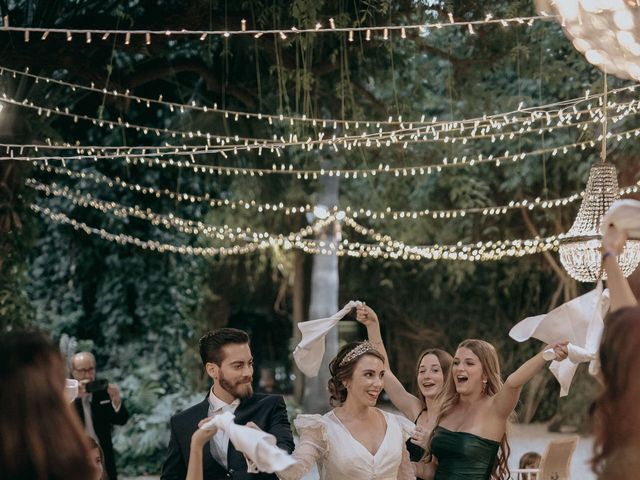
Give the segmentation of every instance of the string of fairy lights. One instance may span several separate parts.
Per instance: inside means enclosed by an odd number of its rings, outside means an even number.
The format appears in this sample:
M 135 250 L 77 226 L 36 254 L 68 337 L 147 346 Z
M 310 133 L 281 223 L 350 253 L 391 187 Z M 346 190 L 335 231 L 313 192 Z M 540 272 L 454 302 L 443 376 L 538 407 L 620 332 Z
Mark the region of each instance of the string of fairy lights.
M 26 180 L 27 186 L 49 197 L 57 197 L 67 199 L 74 205 L 97 210 L 103 213 L 108 213 L 116 217 L 132 217 L 144 220 L 167 229 L 173 229 L 185 234 L 200 235 L 216 240 L 223 240 L 253 242 L 281 237 L 270 233 L 254 231 L 251 227 L 239 228 L 233 228 L 226 225 L 219 226 L 204 223 L 200 221 L 182 218 L 173 214 L 163 214 L 157 213 L 148 208 L 143 208 L 137 205 L 128 206 L 112 201 L 106 201 L 99 199 L 88 193 L 81 193 L 66 186 L 60 186 L 55 183 L 45 184 L 31 178 Z M 282 237 L 290 240 L 303 238 L 313 233 L 317 227 L 308 226 L 297 232 Z
M 583 97 L 531 107 L 521 104 L 517 110 L 474 118 L 458 120 L 439 120 L 435 117 L 428 121 L 424 113 L 420 119 L 403 119 L 401 115 L 397 117 L 389 116 L 387 120 L 318 118 L 305 115 L 297 116 L 280 114 L 276 115 L 259 112 L 248 112 L 219 108 L 216 102 L 211 106 L 199 105 L 193 100 L 188 104 L 166 101 L 161 93 L 157 99 L 135 95 L 128 89 L 123 92 L 115 88 L 97 87 L 94 82 L 88 86 L 30 73 L 28 67 L 23 71 L 0 66 L 0 77 L 7 73 L 14 78 L 31 78 L 36 84 L 42 82 L 67 87 L 74 92 L 79 90 L 128 100 L 149 108 L 153 105 L 163 106 L 172 112 L 185 113 L 189 111 L 221 115 L 236 122 L 242 118 L 262 121 L 271 126 L 279 123 L 290 126 L 300 123 L 309 123 L 314 127 L 338 129 L 339 125 L 343 130 L 379 127 L 389 125 L 412 129 L 414 125 L 439 127 L 443 131 L 458 130 L 461 125 L 471 125 L 476 129 L 481 128 L 483 123 L 503 120 L 507 123 L 525 122 L 527 117 L 532 121 L 536 116 L 544 115 L 549 124 L 552 118 L 570 113 L 580 114 L 576 106 L 582 103 L 598 100 L 602 97 L 602 93 L 592 93 L 588 89 Z M 609 96 L 625 92 L 633 93 L 638 86 L 634 84 L 609 91 Z
M 245 245 L 234 245 L 226 247 L 205 247 L 171 244 L 150 240 L 144 240 L 128 234 L 115 234 L 101 228 L 96 228 L 47 207 L 32 204 L 31 209 L 55 223 L 69 225 L 76 230 L 81 231 L 89 235 L 97 235 L 105 240 L 121 244 L 130 244 L 141 248 L 163 253 L 167 252 L 201 256 L 216 256 L 239 255 L 278 246 L 285 250 L 298 249 L 310 254 L 332 255 L 364 258 L 368 257 L 390 259 L 417 260 L 434 260 L 493 261 L 508 257 L 517 257 L 547 251 L 557 248 L 560 237 L 556 236 L 531 239 L 520 239 L 491 242 L 479 242 L 471 244 L 441 245 L 409 245 L 391 240 L 374 243 L 352 242 L 346 239 L 333 242 L 318 240 L 304 240 L 293 235 L 293 242 L 286 236 L 271 237 L 253 241 Z M 321 221 L 325 225 L 338 220 L 333 215 L 326 219 L 317 221 L 313 228 L 320 229 Z M 361 232 L 372 232 L 365 227 L 359 226 Z M 346 224 L 358 225 L 351 219 Z M 379 233 L 371 236 L 380 237 Z
M 62 204 L 83 208 L 119 219 L 137 219 L 176 233 L 186 244 L 144 240 L 128 233 L 116 233 L 90 225 L 63 212 L 33 202 L 30 209 L 50 221 L 108 241 L 154 251 L 203 256 L 240 255 L 272 248 L 295 249 L 312 254 L 411 260 L 490 261 L 556 250 L 563 236 L 554 236 L 443 245 L 409 245 L 357 222 L 358 218 L 404 220 L 457 218 L 472 214 L 499 216 L 516 209 L 550 209 L 567 205 L 583 198 L 581 193 L 553 199 L 512 200 L 505 205 L 450 209 L 399 210 L 390 208 L 379 209 L 332 206 L 320 218 L 311 204 L 263 203 L 246 199 L 213 198 L 208 194 L 193 194 L 143 185 L 86 168 L 84 163 L 81 170 L 69 168 L 66 163 L 117 161 L 126 167 L 138 165 L 150 169 L 178 168 L 209 175 L 262 177 L 269 175 L 286 175 L 305 180 L 332 177 L 354 179 L 380 175 L 412 177 L 439 173 L 445 169 L 489 164 L 500 168 L 533 157 L 551 158 L 577 150 L 593 149 L 603 136 L 584 141 L 584 132 L 608 116 L 612 124 L 639 113 L 640 99 L 603 102 L 603 96 L 586 91 L 583 97 L 538 106 L 519 105 L 517 109 L 464 119 L 428 119 L 423 114 L 419 120 L 390 116 L 386 119 L 337 119 L 231 110 L 193 101 L 187 104 L 137 95 L 129 90 L 80 84 L 0 66 L 0 77 L 6 75 L 54 85 L 82 93 L 127 100 L 147 108 L 160 107 L 172 112 L 205 114 L 236 122 L 242 119 L 260 122 L 273 131 L 269 138 L 219 134 L 201 129 L 176 129 L 135 124 L 122 117 L 104 118 L 74 112 L 69 106 L 48 106 L 26 99 L 18 100 L 0 91 L 0 103 L 34 111 L 40 116 L 69 118 L 75 123 L 82 121 L 107 130 L 127 129 L 160 141 L 162 145 L 107 147 L 45 140 L 44 144 L 0 144 L 0 161 L 30 161 L 37 170 L 108 187 L 188 204 L 202 203 L 210 207 L 296 214 L 316 214 L 314 223 L 297 231 L 283 234 L 254 229 L 215 225 L 169 213 L 160 213 L 139 205 L 125 205 L 55 182 L 48 183 L 29 177 L 25 184 L 43 197 L 62 199 Z M 414 38 L 434 29 L 458 26 L 474 36 L 479 25 L 529 26 L 552 17 L 538 16 L 496 19 L 489 15 L 483 20 L 458 21 L 449 13 L 448 22 L 368 27 L 339 26 L 333 18 L 309 28 L 259 30 L 249 28 L 244 19 L 238 30 L 114 30 L 14 27 L 5 16 L 0 32 L 23 34 L 23 42 L 41 41 L 62 35 L 69 43 L 81 38 L 87 43 L 110 40 L 128 45 L 167 38 L 252 37 L 259 38 L 267 34 L 284 43 L 299 34 L 344 34 L 349 42 Z M 287 149 L 294 147 L 307 152 L 329 150 L 338 153 L 355 149 L 399 147 L 406 150 L 410 145 L 435 142 L 465 145 L 477 139 L 499 144 L 500 153 L 456 153 L 418 165 L 397 164 L 386 160 L 371 168 L 334 168 L 302 167 L 279 160 Z M 573 127 L 581 134 L 575 142 L 522 151 L 520 146 L 508 148 L 501 144 L 531 134 L 542 135 Z M 252 152 L 271 165 L 244 166 L 244 161 L 229 165 L 221 163 Z M 606 139 L 629 140 L 640 135 L 640 128 L 604 133 Z M 636 84 L 610 91 L 610 96 L 635 94 Z M 366 239 L 362 242 L 342 237 L 342 225 Z M 336 241 L 321 239 L 323 230 L 335 227 Z M 640 182 L 619 190 L 622 195 L 639 192 Z M 305 127 L 287 132 L 288 127 Z
M 596 141 L 592 140 L 585 141 L 523 152 L 511 153 L 508 149 L 502 154 L 485 156 L 481 154 L 469 157 L 465 155 L 459 157 L 455 156 L 451 159 L 445 157 L 438 163 L 409 166 L 393 166 L 388 163 L 380 163 L 374 168 L 326 168 L 306 169 L 296 168 L 291 164 L 272 164 L 270 168 L 243 167 L 202 164 L 190 159 L 180 160 L 158 158 L 155 154 L 127 155 L 123 157 L 126 164 L 135 165 L 142 165 L 150 167 L 158 166 L 162 168 L 172 167 L 189 169 L 197 173 L 222 176 L 222 175 L 247 176 L 284 175 L 294 176 L 298 179 L 317 179 L 324 176 L 342 177 L 346 179 L 365 178 L 369 176 L 384 175 L 406 176 L 429 175 L 441 172 L 443 169 L 486 164 L 492 164 L 498 167 L 525 160 L 525 159 L 546 154 L 556 157 L 560 153 L 568 153 L 570 149 L 579 149 L 583 150 L 596 145 Z M 71 159 L 63 156 L 49 156 L 36 158 L 44 163 L 59 161 L 64 164 Z M 640 135 L 640 128 L 621 132 L 623 139 L 627 134 L 635 136 Z M 97 162 L 105 157 L 98 155 L 84 156 L 81 159 Z M 31 157 L 13 157 L 13 159 L 26 161 Z M 113 159 L 122 157 L 114 156 L 109 158 Z M 4 157 L 8 160 L 12 157 Z
M 342 242 L 338 248 L 320 247 L 297 240 L 286 239 L 292 248 L 299 248 L 308 253 L 334 254 L 339 255 L 410 259 L 441 258 L 472 260 L 493 260 L 509 256 L 515 256 L 543 251 L 554 248 L 555 237 L 548 241 L 533 241 L 533 243 L 506 242 L 495 248 L 487 249 L 487 245 L 481 244 L 469 252 L 450 251 L 446 249 L 441 250 L 439 246 L 421 247 L 417 246 L 407 247 L 400 242 L 392 241 L 387 238 L 375 238 L 380 241 L 387 241 L 389 245 L 361 245 L 357 243 Z M 199 222 L 186 221 L 170 217 L 159 217 L 137 207 L 124 208 L 115 204 L 86 198 L 75 199 L 74 204 L 91 205 L 102 211 L 115 211 L 116 216 L 132 215 L 149 220 L 158 225 L 177 227 L 181 232 L 223 239 L 233 238 Z M 165 246 L 161 244 L 145 243 L 141 240 L 132 238 L 125 242 L 160 251 L 190 252 L 186 246 Z M 201 250 L 202 254 L 211 255 L 222 255 L 253 251 L 259 247 L 244 248 L 236 246 L 229 249 Z M 263 236 L 255 235 L 251 237 L 254 245 L 258 242 L 264 249 L 266 245 L 283 247 L 284 243 L 271 235 Z M 77 226 L 78 222 L 68 217 L 62 217 L 58 214 L 49 214 L 48 218 Z M 121 242 L 123 238 L 97 230 L 104 239 Z M 620 139 L 633 135 L 637 135 L 637 130 L 617 134 Z M 61 193 L 48 187 L 41 187 L 50 195 Z M 489 209 L 490 212 L 500 212 L 505 209 Z M 354 219 L 346 218 L 344 223 L 349 224 Z M 77 229 L 88 232 L 87 228 L 81 226 Z M 447 212 L 438 212 L 442 215 L 447 216 Z
M 441 172 L 444 168 L 451 168 L 489 164 L 499 167 L 513 164 L 535 156 L 540 156 L 546 154 L 556 157 L 560 153 L 568 153 L 570 149 L 578 148 L 584 150 L 597 144 L 596 140 L 587 140 L 558 147 L 550 147 L 526 152 L 512 153 L 507 150 L 501 155 L 495 155 L 491 154 L 485 157 L 481 154 L 470 158 L 466 156 L 456 157 L 452 160 L 445 159 L 439 164 L 432 164 L 408 166 L 393 166 L 381 163 L 374 168 L 333 168 L 299 169 L 290 164 L 286 166 L 273 164 L 270 168 L 240 167 L 202 164 L 185 161 L 164 160 L 156 157 L 152 158 L 125 157 L 125 164 L 140 165 L 151 167 L 158 166 L 162 168 L 173 167 L 189 169 L 197 173 L 222 176 L 239 176 L 262 177 L 266 175 L 284 175 L 293 176 L 298 179 L 313 180 L 323 177 L 338 177 L 346 179 L 366 178 L 370 176 L 385 175 L 410 177 L 429 175 Z M 609 132 L 607 137 L 623 139 L 640 136 L 640 127 L 615 134 Z M 52 158 L 48 160 L 60 160 L 64 162 L 64 158 Z
M 77 171 L 66 168 L 49 165 L 37 165 L 40 171 L 61 175 L 78 180 L 88 180 L 97 185 L 107 186 L 110 190 L 115 187 L 154 198 L 163 198 L 187 204 L 203 203 L 213 208 L 229 208 L 233 210 L 254 210 L 259 213 L 268 212 L 280 212 L 288 216 L 304 213 L 312 213 L 315 207 L 310 204 L 286 205 L 282 202 L 274 203 L 262 203 L 255 200 L 220 198 L 213 198 L 208 194 L 199 195 L 157 188 L 123 180 L 119 177 L 110 177 L 99 172 L 84 170 Z M 368 208 L 345 206 L 335 206 L 328 210 L 328 214 L 336 214 L 341 211 L 356 218 L 361 217 L 375 220 L 379 219 L 408 220 L 429 217 L 435 220 L 463 217 L 469 214 L 480 214 L 484 216 L 501 216 L 510 211 L 525 208 L 530 210 L 539 209 L 550 209 L 568 205 L 580 200 L 583 196 L 582 192 L 559 198 L 547 199 L 537 197 L 533 199 L 512 200 L 507 204 L 503 205 L 450 209 L 397 210 L 390 207 L 380 210 Z M 620 196 L 635 194 L 640 192 L 640 180 L 635 184 L 619 189 Z
M 243 229 L 211 225 L 170 215 L 156 213 L 147 208 L 124 206 L 118 203 L 99 200 L 88 194 L 77 193 L 67 187 L 49 186 L 29 178 L 27 185 L 49 196 L 63 197 L 78 206 L 89 207 L 119 217 L 135 217 L 169 229 L 175 229 L 186 234 L 199 235 L 222 240 L 239 240 L 252 243 L 252 248 L 246 245 L 223 249 L 211 249 L 169 245 L 151 241 L 145 242 L 125 234 L 115 235 L 100 229 L 92 229 L 85 224 L 67 216 L 35 205 L 34 210 L 57 222 L 69 224 L 86 233 L 97 234 L 110 241 L 129 243 L 154 250 L 204 255 L 240 254 L 275 246 L 287 249 L 298 248 L 308 253 L 409 259 L 413 260 L 428 259 L 442 259 L 476 261 L 485 261 L 542 252 L 556 248 L 560 237 L 555 236 L 525 240 L 490 241 L 471 244 L 416 246 L 407 245 L 359 224 L 343 211 L 333 213 L 296 233 L 286 235 L 255 232 L 248 228 Z M 371 238 L 376 244 L 365 244 L 343 240 L 337 243 L 306 239 L 304 237 L 340 220 L 360 234 Z M 621 189 L 621 194 L 638 192 L 638 185 Z
M 134 42 L 143 42 L 147 45 L 151 44 L 153 38 L 182 37 L 198 37 L 202 42 L 210 36 L 216 36 L 226 38 L 242 36 L 252 36 L 257 39 L 267 34 L 285 42 L 292 36 L 304 34 L 322 34 L 326 33 L 345 34 L 349 42 L 355 41 L 356 37 L 365 41 L 380 39 L 385 41 L 395 37 L 406 39 L 412 34 L 423 34 L 432 29 L 439 29 L 447 27 L 456 27 L 465 29 L 471 36 L 476 34 L 475 28 L 485 25 L 497 25 L 502 27 L 519 26 L 532 27 L 536 21 L 554 20 L 554 16 L 545 15 L 502 18 L 494 18 L 492 14 L 487 14 L 484 19 L 467 21 L 463 20 L 456 20 L 452 14 L 448 13 L 446 22 L 441 22 L 399 25 L 363 26 L 339 26 L 334 18 L 330 18 L 324 23 L 320 21 L 311 28 L 300 28 L 295 26 L 285 29 L 259 29 L 249 28 L 246 19 L 242 19 L 238 29 L 208 30 L 166 29 L 162 30 L 132 29 L 91 29 L 12 26 L 8 15 L 4 16 L 0 31 L 22 33 L 24 42 L 32 42 L 32 36 L 39 37 L 33 40 L 45 41 L 55 35 L 62 35 L 69 43 L 79 36 L 87 43 L 92 43 L 95 38 L 102 41 L 108 40 L 112 37 L 122 38 L 123 45 L 127 46 Z
M 236 155 L 240 152 L 257 151 L 259 157 L 266 150 L 279 156 L 284 149 L 290 147 L 299 147 L 306 151 L 321 150 L 326 146 L 337 152 L 340 148 L 348 150 L 364 147 L 387 147 L 400 144 L 405 149 L 409 143 L 442 142 L 447 143 L 461 142 L 464 146 L 470 140 L 489 139 L 493 142 L 531 133 L 549 133 L 558 128 L 575 127 L 585 130 L 595 121 L 602 121 L 604 108 L 599 97 L 595 107 L 590 103 L 583 111 L 576 108 L 566 112 L 557 112 L 553 116 L 548 112 L 531 112 L 529 117 L 523 120 L 503 114 L 501 119 L 492 118 L 483 123 L 479 119 L 468 125 L 463 121 L 455 121 L 433 125 L 422 126 L 406 125 L 402 128 L 386 131 L 381 128 L 376 132 L 363 131 L 355 134 L 334 135 L 326 136 L 324 131 L 318 132 L 317 137 L 298 138 L 297 133 L 289 133 L 289 139 L 275 133 L 271 139 L 223 135 L 197 130 L 179 130 L 134 124 L 119 117 L 114 121 L 71 112 L 68 107 L 61 108 L 57 106 L 53 108 L 37 104 L 28 99 L 17 100 L 2 92 L 0 101 L 23 108 L 34 110 L 40 115 L 47 117 L 52 115 L 71 118 L 73 122 L 84 121 L 108 130 L 131 129 L 146 136 L 186 140 L 206 139 L 207 145 L 206 153 L 218 153 L 227 158 L 227 153 Z M 637 112 L 640 107 L 640 99 L 622 103 L 608 102 L 607 111 L 613 123 Z M 518 130 L 502 131 L 505 126 L 519 126 Z M 589 120 L 580 122 L 583 113 L 589 116 Z M 469 130 L 470 134 L 464 135 L 465 130 Z M 536 122 L 545 124 L 536 126 Z M 623 91 L 631 91 L 631 87 Z M 553 125 L 554 116 L 557 119 Z
M 256 151 L 260 157 L 264 150 L 280 156 L 285 148 L 298 147 L 309 152 L 315 150 L 321 151 L 325 146 L 337 152 L 341 149 L 349 150 L 365 147 L 388 147 L 392 145 L 400 145 L 406 149 L 409 143 L 421 143 L 438 141 L 446 143 L 459 141 L 464 145 L 470 140 L 490 139 L 493 143 L 497 140 L 512 139 L 519 135 L 530 133 L 549 133 L 558 128 L 575 127 L 585 130 L 595 121 L 601 121 L 603 108 L 588 108 L 585 112 L 592 118 L 582 122 L 574 122 L 583 112 L 568 114 L 559 119 L 555 125 L 549 125 L 550 119 L 539 116 L 533 121 L 541 122 L 546 120 L 547 125 L 537 127 L 529 123 L 520 127 L 517 131 L 491 132 L 491 128 L 501 129 L 503 125 L 496 123 L 472 130 L 470 135 L 453 135 L 452 130 L 437 130 L 432 127 L 415 127 L 411 129 L 371 132 L 365 132 L 355 135 L 333 135 L 325 138 L 324 132 L 319 132 L 316 139 L 308 135 L 306 139 L 300 139 L 296 133 L 290 133 L 288 138 L 274 134 L 273 139 L 253 138 L 219 135 L 199 130 L 187 131 L 133 124 L 119 117 L 117 121 L 104 119 L 73 113 L 67 108 L 51 108 L 36 104 L 28 100 L 19 101 L 9 97 L 4 92 L 0 97 L 1 102 L 36 111 L 39 115 L 47 117 L 53 115 L 72 118 L 74 123 L 81 121 L 88 122 L 98 127 L 113 131 L 121 128 L 134 130 L 146 136 L 153 135 L 157 138 L 168 138 L 185 140 L 206 139 L 207 145 L 206 153 L 218 153 L 225 158 L 230 154 L 237 155 L 241 152 Z M 634 100 L 620 104 L 612 102 L 607 108 L 614 110 L 611 121 L 615 123 L 627 116 L 635 114 L 640 106 L 640 101 Z M 465 127 L 461 126 L 463 132 Z
M 226 157 L 224 150 L 204 149 L 195 151 L 176 148 L 172 151 L 133 153 L 124 154 L 126 161 L 133 164 L 141 163 L 151 167 L 158 165 L 164 168 L 171 166 L 190 168 L 197 172 L 215 174 L 260 176 L 274 174 L 296 175 L 298 178 L 315 179 L 321 176 L 341 176 L 347 178 L 388 173 L 400 176 L 429 174 L 440 171 L 444 168 L 466 165 L 470 166 L 493 162 L 497 165 L 522 160 L 528 156 L 550 153 L 553 157 L 561 150 L 564 154 L 570 148 L 594 146 L 594 141 L 584 141 L 514 154 L 507 150 L 501 155 L 492 154 L 486 157 L 481 154 L 475 157 L 455 156 L 451 159 L 445 157 L 440 164 L 409 166 L 394 166 L 380 163 L 376 168 L 362 169 L 304 169 L 296 168 L 291 164 L 273 163 L 271 168 L 257 168 L 202 164 L 195 161 L 195 156 L 211 153 L 220 152 Z M 45 161 L 58 159 L 64 161 L 77 160 L 89 158 L 93 160 L 123 157 L 123 153 L 109 154 L 73 155 L 61 156 L 18 156 L 7 145 L 10 155 L 0 158 L 2 160 Z M 617 111 L 618 115 L 613 121 L 619 120 L 636 113 L 640 105 L 635 100 L 625 104 L 608 106 Z M 617 139 L 627 138 L 631 135 L 638 135 L 638 129 L 615 133 Z M 184 160 L 163 160 L 157 158 L 164 155 L 185 156 L 191 157 Z M 601 111 L 597 113 L 591 112 L 595 121 L 602 121 Z M 395 142 L 404 141 L 404 148 L 409 140 L 401 137 L 391 137 Z M 286 144 L 281 144 L 274 149 L 278 152 Z M 234 145 L 234 154 L 238 155 L 238 148 Z M 592 122 L 584 122 L 584 128 Z M 515 135 L 511 132 L 510 139 Z M 347 145 L 349 150 L 353 145 Z M 253 147 L 247 146 L 247 151 Z M 387 145 L 391 142 L 387 138 Z M 505 138 L 503 133 L 500 138 Z M 609 132 L 609 136 L 615 136 Z M 334 149 L 337 143 L 333 143 Z

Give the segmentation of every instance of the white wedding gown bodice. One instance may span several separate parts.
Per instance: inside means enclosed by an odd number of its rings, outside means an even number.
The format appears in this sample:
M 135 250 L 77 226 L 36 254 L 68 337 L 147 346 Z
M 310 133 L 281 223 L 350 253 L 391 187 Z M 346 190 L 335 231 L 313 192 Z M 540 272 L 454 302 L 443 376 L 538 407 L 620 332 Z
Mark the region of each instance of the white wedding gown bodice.
M 297 431 L 300 436 L 300 440 L 293 454 L 296 464 L 277 475 L 281 480 L 300 480 L 316 462 L 320 473 L 320 480 L 334 480 L 342 478 L 353 480 L 415 480 L 414 472 L 405 443 L 412 433 L 415 426 L 405 418 L 379 410 L 384 416 L 387 427 L 385 437 L 374 455 L 355 439 L 332 410 L 324 415 L 300 415 L 293 421 Z

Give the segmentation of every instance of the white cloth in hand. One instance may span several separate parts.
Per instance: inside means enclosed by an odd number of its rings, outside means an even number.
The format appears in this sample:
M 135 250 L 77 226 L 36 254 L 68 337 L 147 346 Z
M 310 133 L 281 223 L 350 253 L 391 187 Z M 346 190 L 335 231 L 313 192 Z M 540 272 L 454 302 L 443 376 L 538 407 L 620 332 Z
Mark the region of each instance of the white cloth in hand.
M 568 351 L 568 358 L 572 363 L 576 364 L 584 362 L 590 362 L 596 358 L 595 352 L 592 352 L 571 343 L 568 343 L 567 347 Z M 543 352 L 543 358 L 548 361 L 550 360 L 554 360 L 556 355 L 553 348 L 549 348 Z
M 276 445 L 276 438 L 271 434 L 250 427 L 234 424 L 235 415 L 230 412 L 225 412 L 214 417 L 199 428 L 204 429 L 220 429 L 226 432 L 230 441 L 239 452 L 243 453 L 247 460 L 248 470 L 251 473 L 263 472 L 270 473 L 283 470 L 293 465 L 295 461 L 289 454 Z
M 602 219 L 600 229 L 603 235 L 611 223 L 618 229 L 626 232 L 630 238 L 636 239 L 640 239 L 640 201 L 629 199 L 615 200 L 609 209 Z
M 300 342 L 296 347 L 293 353 L 294 360 L 299 369 L 308 377 L 314 377 L 318 374 L 325 351 L 325 338 L 328 332 L 345 316 L 354 308 L 362 304 L 358 301 L 350 301 L 338 312 L 330 317 L 302 322 L 298 323 L 297 325 L 302 334 L 302 338 Z
M 595 289 L 560 306 L 546 314 L 526 318 L 512 328 L 509 335 L 518 342 L 522 342 L 531 338 L 535 338 L 552 345 L 562 341 L 568 341 L 569 358 L 559 362 L 554 360 L 549 368 L 560 384 L 561 388 L 560 396 L 567 396 L 579 362 L 590 361 L 589 372 L 594 376 L 599 370 L 597 354 L 604 324 L 603 319 L 609 307 L 609 299 L 608 290 L 604 290 L 600 281 Z M 555 358 L 555 354 L 546 351 L 544 355 L 549 359 Z

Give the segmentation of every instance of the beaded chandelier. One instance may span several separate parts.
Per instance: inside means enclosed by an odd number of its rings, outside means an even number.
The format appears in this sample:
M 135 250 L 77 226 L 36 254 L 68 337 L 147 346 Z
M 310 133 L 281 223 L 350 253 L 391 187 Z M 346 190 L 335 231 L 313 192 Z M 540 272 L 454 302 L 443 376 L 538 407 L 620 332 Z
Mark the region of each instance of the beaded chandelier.
M 581 282 L 595 282 L 600 278 L 601 268 L 601 242 L 600 225 L 602 218 L 613 202 L 619 198 L 619 193 L 616 170 L 613 165 L 605 162 L 599 162 L 591 167 L 586 189 L 576 218 L 572 226 L 567 233 L 561 236 L 559 251 L 561 262 L 571 277 Z M 628 240 L 622 253 L 618 258 L 619 264 L 625 276 L 629 276 L 636 268 L 640 262 L 640 240 Z M 607 279 L 603 272 L 602 278 Z
M 560 236 L 559 255 L 562 264 L 571 277 L 581 282 L 596 282 L 601 278 L 606 280 L 606 275 L 602 268 L 602 261 L 600 225 L 603 217 L 609 209 L 613 202 L 619 198 L 619 191 L 616 167 L 606 162 L 607 118 L 608 103 L 606 73 L 604 79 L 603 119 L 601 161 L 591 167 L 586 189 L 576 219 L 567 233 Z M 628 239 L 624 249 L 618 258 L 618 262 L 625 276 L 629 276 L 637 267 L 640 262 L 640 240 Z

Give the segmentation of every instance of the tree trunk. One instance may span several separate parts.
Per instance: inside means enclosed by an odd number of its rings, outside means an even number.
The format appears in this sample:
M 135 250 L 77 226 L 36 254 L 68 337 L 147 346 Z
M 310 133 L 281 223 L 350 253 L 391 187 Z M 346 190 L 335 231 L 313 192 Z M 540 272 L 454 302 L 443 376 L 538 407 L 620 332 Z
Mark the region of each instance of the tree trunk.
M 293 322 L 292 329 L 292 345 L 296 345 L 300 342 L 301 334 L 296 325 L 304 320 L 304 253 L 301 251 L 294 251 L 294 278 L 292 291 L 293 303 L 293 307 L 292 318 Z M 301 403 L 303 398 L 305 383 L 305 378 L 301 371 L 294 364 L 293 368 L 295 375 L 295 380 L 293 388 L 293 394 L 297 403 Z
M 310 290 L 309 320 L 328 317 L 338 311 L 339 276 L 338 267 L 338 257 L 334 255 L 314 255 L 313 261 Z M 303 405 L 305 413 L 325 413 L 329 408 L 327 384 L 329 379 L 328 363 L 338 352 L 338 328 L 333 328 L 326 337 L 326 349 L 319 375 L 314 378 L 306 378 L 305 383 Z M 338 199 L 339 181 L 337 177 L 322 177 L 320 181 L 320 191 L 318 197 L 318 204 L 330 208 L 337 205 Z M 323 232 L 318 232 L 318 237 L 329 244 L 336 244 L 338 232 L 336 226 L 332 224 Z

